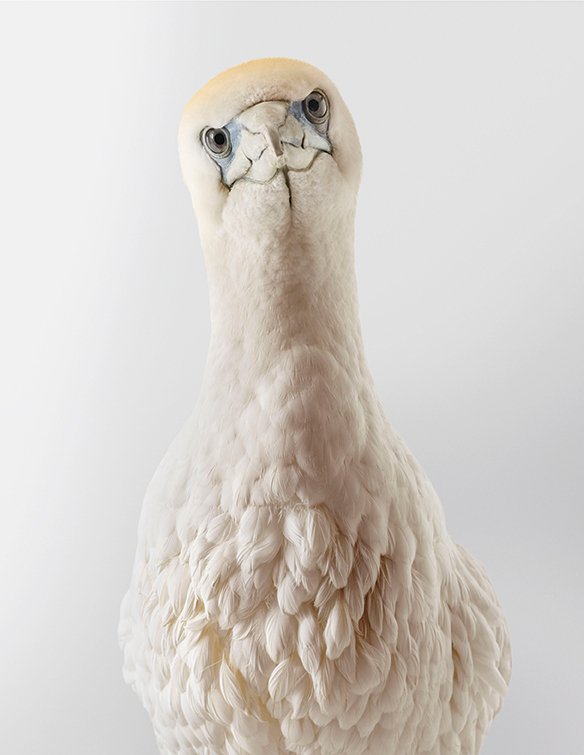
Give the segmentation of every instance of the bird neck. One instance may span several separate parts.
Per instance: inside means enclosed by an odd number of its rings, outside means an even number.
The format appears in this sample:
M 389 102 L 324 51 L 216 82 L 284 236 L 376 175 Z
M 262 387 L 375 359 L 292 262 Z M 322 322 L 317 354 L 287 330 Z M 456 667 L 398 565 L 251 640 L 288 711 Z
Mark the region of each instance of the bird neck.
M 342 229 L 331 238 L 316 233 L 314 239 L 292 227 L 286 235 L 275 238 L 269 234 L 248 239 L 220 237 L 221 249 L 207 254 L 208 263 L 211 323 L 210 360 L 225 367 L 218 355 L 230 353 L 239 355 L 238 370 L 247 362 L 253 364 L 259 375 L 268 371 L 284 352 L 308 348 L 328 354 L 348 371 L 356 374 L 360 369 L 363 357 L 353 250 L 353 218 L 340 222 Z
M 209 275 L 212 335 L 197 415 L 198 435 L 202 440 L 196 467 L 200 472 L 203 486 L 222 480 L 222 505 L 232 511 L 251 505 L 287 505 L 296 501 L 309 505 L 334 499 L 337 513 L 347 527 L 357 528 L 362 512 L 356 504 L 354 477 L 365 463 L 372 478 L 371 463 L 385 436 L 373 385 L 363 354 L 353 260 L 353 231 L 352 218 L 339 220 L 339 231 L 309 239 L 298 232 L 287 233 L 287 240 L 279 244 L 223 240 L 223 246 L 205 247 Z
M 277 223 L 237 224 L 237 233 L 232 232 L 224 214 L 221 229 L 201 233 L 208 271 L 212 330 L 208 357 L 197 412 L 197 436 L 202 439 L 196 464 L 204 486 L 222 479 L 222 504 L 231 509 L 252 505 L 301 503 L 309 505 L 332 499 L 345 524 L 357 527 L 362 513 L 351 494 L 363 463 L 369 467 L 386 436 L 372 380 L 365 361 L 359 320 L 353 244 L 355 212 L 348 202 L 341 212 L 306 209 L 304 216 L 293 209 Z M 310 217 L 310 222 L 299 222 L 299 217 Z

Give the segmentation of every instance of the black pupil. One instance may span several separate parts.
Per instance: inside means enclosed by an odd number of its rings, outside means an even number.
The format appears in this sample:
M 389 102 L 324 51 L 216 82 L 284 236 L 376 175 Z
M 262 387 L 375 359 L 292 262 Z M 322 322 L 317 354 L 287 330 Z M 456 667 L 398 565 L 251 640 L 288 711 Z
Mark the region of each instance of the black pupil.
M 218 146 L 222 146 L 226 143 L 226 139 L 225 135 L 221 132 L 217 132 L 214 136 L 214 140 L 215 142 Z
M 314 113 L 318 111 L 320 107 L 320 102 L 316 99 L 313 98 L 308 101 L 308 109 L 312 112 Z

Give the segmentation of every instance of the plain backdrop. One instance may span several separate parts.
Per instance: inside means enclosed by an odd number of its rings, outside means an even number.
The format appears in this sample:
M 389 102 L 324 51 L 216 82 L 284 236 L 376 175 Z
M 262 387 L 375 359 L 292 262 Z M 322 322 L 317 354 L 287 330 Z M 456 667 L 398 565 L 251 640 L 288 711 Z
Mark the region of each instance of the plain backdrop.
M 209 334 L 206 279 L 195 222 L 177 164 L 176 131 L 182 107 L 194 91 L 222 69 L 250 58 L 281 54 L 314 62 L 335 80 L 353 113 L 362 139 L 365 165 L 358 213 L 357 260 L 362 320 L 368 358 L 387 414 L 422 462 L 442 499 L 451 533 L 485 563 L 508 615 L 514 650 L 514 673 L 509 696 L 487 739 L 483 755 L 578 755 L 582 752 L 584 431 L 583 427 L 584 141 L 584 4 L 521 4 L 244 3 L 2 4 L 0 10 L 1 358 L 1 497 L 0 750 L 11 755 L 156 755 L 149 720 L 123 679 L 116 635 L 120 600 L 129 583 L 141 498 L 157 464 L 193 406 L 201 380 Z

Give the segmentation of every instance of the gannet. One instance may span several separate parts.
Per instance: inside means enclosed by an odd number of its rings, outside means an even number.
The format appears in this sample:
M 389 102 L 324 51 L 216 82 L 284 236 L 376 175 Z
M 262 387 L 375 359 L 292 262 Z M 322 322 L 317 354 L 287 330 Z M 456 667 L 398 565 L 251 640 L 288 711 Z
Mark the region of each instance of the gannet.
M 440 501 L 421 467 L 384 416 L 365 358 L 359 319 L 353 243 L 356 201 L 361 172 L 361 147 L 351 115 L 332 81 L 315 67 L 292 59 L 265 59 L 246 63 L 212 78 L 187 104 L 178 130 L 181 167 L 197 215 L 210 292 L 211 337 L 201 392 L 194 412 L 172 444 L 148 488 L 142 510 L 131 586 L 122 603 L 120 630 L 125 676 L 149 712 L 162 755 L 249 755 L 293 753 L 308 755 L 472 755 L 478 752 L 488 725 L 500 707 L 510 679 L 510 647 L 506 622 L 491 583 L 479 563 L 449 537 Z

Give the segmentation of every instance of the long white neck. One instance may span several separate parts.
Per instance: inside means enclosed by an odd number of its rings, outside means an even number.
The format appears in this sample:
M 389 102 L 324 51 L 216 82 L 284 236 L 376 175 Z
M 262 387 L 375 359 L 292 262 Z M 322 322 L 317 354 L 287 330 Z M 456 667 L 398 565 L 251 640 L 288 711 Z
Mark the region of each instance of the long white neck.
M 353 250 L 354 207 L 349 206 L 345 212 L 328 215 L 313 227 L 298 221 L 298 216 L 289 212 L 264 232 L 261 225 L 224 223 L 219 233 L 202 234 L 209 276 L 212 334 L 199 407 L 198 433 L 206 439 L 198 463 L 203 476 L 209 477 L 209 491 L 215 480 L 222 483 L 222 506 L 229 509 L 258 505 L 315 505 L 324 501 L 332 502 L 348 527 L 357 527 L 363 513 L 363 497 L 355 494 L 364 479 L 372 488 L 382 483 L 375 480 L 378 453 L 386 438 L 386 429 L 364 358 L 359 320 Z
M 356 377 L 363 360 L 362 340 L 359 323 L 357 295 L 353 256 L 353 217 L 341 218 L 333 239 L 316 233 L 312 239 L 304 230 L 297 230 L 292 223 L 286 234 L 258 236 L 247 238 L 225 234 L 215 239 L 222 249 L 215 248 L 206 256 L 224 260 L 219 270 L 210 265 L 209 275 L 211 319 L 212 330 L 209 355 L 209 370 L 225 369 L 221 355 L 237 352 L 241 361 L 237 367 L 245 371 L 246 363 L 253 363 L 259 377 L 273 365 L 283 353 L 298 347 L 319 350 L 331 356 L 345 369 Z

